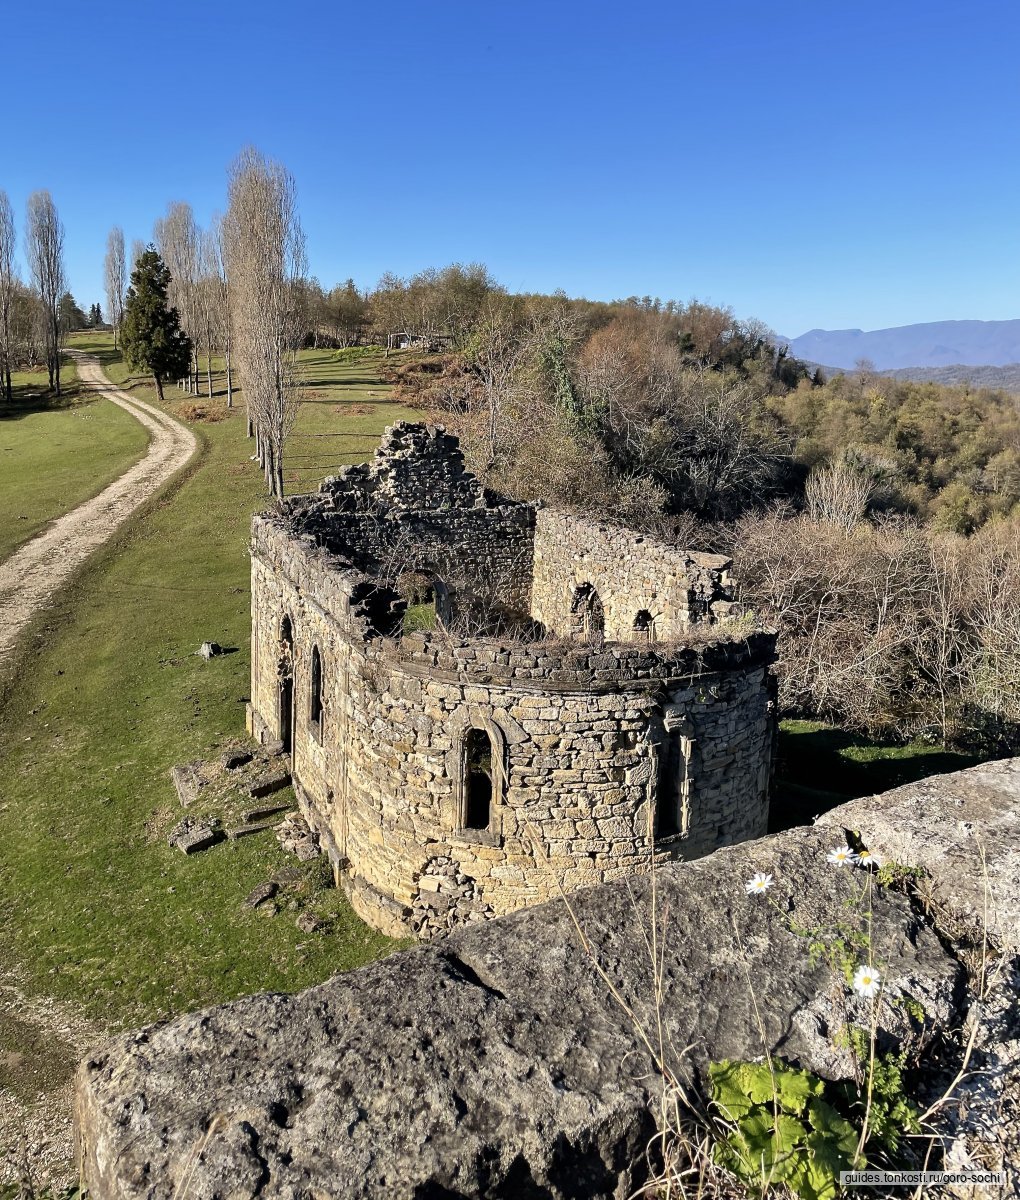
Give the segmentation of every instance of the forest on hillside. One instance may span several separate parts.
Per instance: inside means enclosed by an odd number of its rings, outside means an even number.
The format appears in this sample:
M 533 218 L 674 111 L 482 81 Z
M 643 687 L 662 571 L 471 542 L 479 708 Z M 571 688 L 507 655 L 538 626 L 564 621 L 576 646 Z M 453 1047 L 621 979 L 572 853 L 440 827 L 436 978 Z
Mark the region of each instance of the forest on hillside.
M 379 339 L 385 331 L 409 331 L 421 349 L 388 356 L 386 368 L 399 396 L 460 434 L 471 466 L 495 489 L 521 499 L 543 499 L 637 527 L 682 546 L 714 549 L 733 556 L 747 612 L 780 630 L 781 701 L 786 713 L 813 716 L 865 731 L 998 752 L 1020 747 L 1020 412 L 1006 392 L 892 379 L 864 369 L 827 378 L 792 358 L 765 327 L 713 306 L 636 298 L 605 304 L 544 295 L 509 295 L 480 268 L 453 267 L 403 280 L 388 276 L 363 301 L 361 337 Z M 325 328 L 312 322 L 309 338 Z

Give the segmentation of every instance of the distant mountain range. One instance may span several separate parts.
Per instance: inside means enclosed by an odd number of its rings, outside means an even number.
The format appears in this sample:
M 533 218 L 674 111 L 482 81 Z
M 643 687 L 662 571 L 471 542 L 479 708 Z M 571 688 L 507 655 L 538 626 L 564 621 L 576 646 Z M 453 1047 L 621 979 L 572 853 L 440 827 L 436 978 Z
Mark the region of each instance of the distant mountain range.
M 815 329 L 788 341 L 792 353 L 799 359 L 843 370 L 850 370 L 862 359 L 868 359 L 878 371 L 920 368 L 1002 367 L 1020 364 L 1020 319 L 996 321 L 943 321 L 868 331 L 857 329 L 833 330 Z

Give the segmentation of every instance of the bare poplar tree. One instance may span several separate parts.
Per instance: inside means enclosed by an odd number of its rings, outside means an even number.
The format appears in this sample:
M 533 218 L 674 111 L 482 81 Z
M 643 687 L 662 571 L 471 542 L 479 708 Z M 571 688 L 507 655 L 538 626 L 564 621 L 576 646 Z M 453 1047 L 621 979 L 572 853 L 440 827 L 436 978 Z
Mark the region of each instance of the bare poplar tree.
M 230 317 L 230 292 L 224 244 L 224 222 L 222 217 L 216 216 L 208 236 L 207 247 L 210 290 L 210 306 L 213 331 L 217 346 L 223 351 L 225 363 L 226 390 L 227 394 L 226 403 L 228 408 L 233 408 L 233 388 L 231 354 L 232 340 Z
M 66 279 L 63 258 L 64 230 L 49 192 L 43 189 L 31 194 L 28 200 L 26 234 L 27 256 L 34 283 L 40 295 L 46 315 L 46 353 L 50 387 L 60 396 L 60 298 L 66 290 Z
M 107 315 L 114 332 L 114 348 L 116 348 L 119 331 L 123 315 L 124 297 L 126 286 L 126 273 L 125 242 L 123 230 L 116 225 L 108 235 L 105 263 L 105 288 L 107 303 Z
M 190 204 L 175 202 L 169 205 L 166 217 L 157 220 L 154 227 L 155 241 L 161 257 L 171 273 L 170 302 L 179 312 L 183 329 L 190 339 L 193 349 L 193 362 L 187 383 L 188 391 L 198 391 L 198 360 L 203 331 L 200 299 L 199 272 L 200 234 Z
M 257 444 L 257 450 L 272 496 L 283 496 L 283 456 L 285 439 L 296 417 L 299 398 L 297 371 L 296 286 L 304 272 L 304 240 L 297 211 L 295 181 L 282 165 L 267 159 L 255 148 L 245 149 L 229 170 L 229 207 L 224 224 L 231 306 L 231 322 L 239 374 Z
M 12 402 L 12 361 L 15 343 L 14 316 L 13 310 L 18 282 L 14 264 L 16 237 L 13 209 L 5 191 L 0 190 L 0 369 L 4 394 L 8 403 Z
M 140 239 L 135 238 L 132 242 L 130 260 L 130 270 L 129 275 L 136 268 L 140 259 L 146 248 L 146 244 Z

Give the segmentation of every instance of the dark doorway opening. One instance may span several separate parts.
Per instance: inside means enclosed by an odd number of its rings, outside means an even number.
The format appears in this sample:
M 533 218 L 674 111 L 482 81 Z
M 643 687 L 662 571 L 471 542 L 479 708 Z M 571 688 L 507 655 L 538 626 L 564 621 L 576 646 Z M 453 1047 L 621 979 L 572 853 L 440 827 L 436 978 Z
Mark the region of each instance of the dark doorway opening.
M 579 586 L 574 593 L 571 605 L 571 633 L 591 642 L 599 643 L 603 640 L 605 631 L 605 618 L 603 605 L 595 588 L 589 582 Z

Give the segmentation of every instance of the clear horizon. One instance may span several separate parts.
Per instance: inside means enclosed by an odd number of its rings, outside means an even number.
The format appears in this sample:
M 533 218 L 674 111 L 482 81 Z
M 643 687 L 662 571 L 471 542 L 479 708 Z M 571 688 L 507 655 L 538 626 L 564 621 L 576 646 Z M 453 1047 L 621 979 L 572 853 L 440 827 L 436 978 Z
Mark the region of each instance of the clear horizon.
M 1018 182 L 1016 109 L 1020 88 L 1012 60 L 1020 10 L 999 1 L 970 10 L 906 0 L 891 13 L 872 0 L 838 10 L 787 0 L 765 10 L 740 0 L 720 15 L 656 3 L 473 6 L 457 0 L 437 11 L 403 0 L 380 12 L 364 4 L 331 5 L 301 0 L 282 11 L 265 3 L 181 1 L 170 14 L 116 0 L 97 12 L 59 0 L 44 20 L 20 18 L 8 50 L 9 89 L 33 100 L 6 129 L 3 177 L 21 226 L 28 193 L 47 187 L 64 219 L 69 286 L 82 306 L 102 302 L 102 259 L 110 226 L 145 241 L 170 200 L 187 200 L 203 225 L 225 205 L 226 167 L 247 142 L 283 162 L 296 177 L 310 269 L 326 287 L 350 277 L 365 288 L 387 271 L 405 276 L 429 266 L 480 260 L 510 291 L 565 292 L 601 301 L 639 295 L 716 303 L 792 338 L 815 328 L 871 330 L 931 321 L 1014 319 L 1020 250 L 1013 198 Z M 39 46 L 45 41 L 49 86 L 39 87 Z

